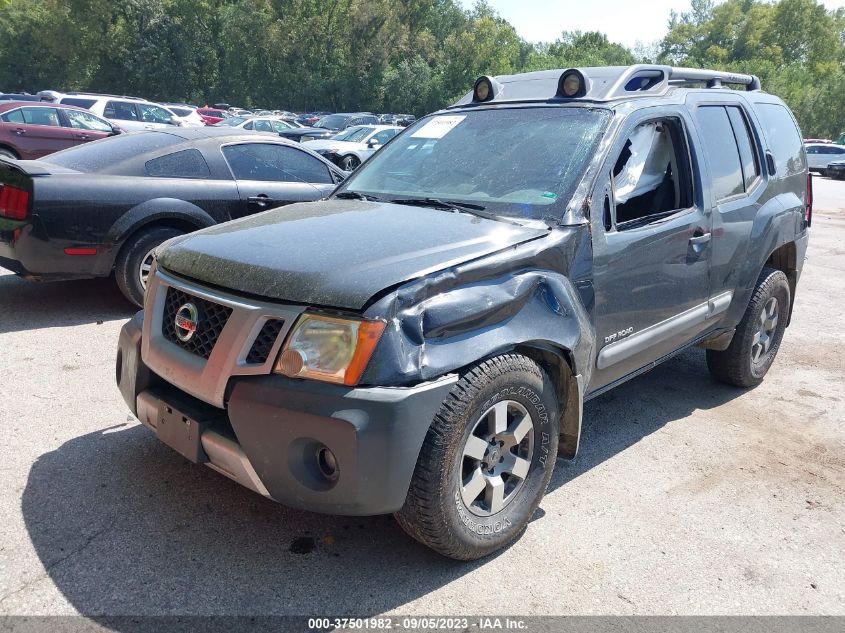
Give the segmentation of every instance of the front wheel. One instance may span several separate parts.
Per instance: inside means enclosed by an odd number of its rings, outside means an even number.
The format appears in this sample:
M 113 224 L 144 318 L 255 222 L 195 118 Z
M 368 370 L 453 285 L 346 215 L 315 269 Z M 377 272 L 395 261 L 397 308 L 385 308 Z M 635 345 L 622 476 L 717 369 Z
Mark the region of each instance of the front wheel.
M 129 238 L 122 248 L 115 263 L 115 275 L 117 283 L 124 296 L 138 306 L 143 306 L 144 294 L 153 261 L 153 254 L 156 248 L 166 241 L 183 233 L 176 229 L 168 227 L 154 227 L 143 231 Z
M 543 497 L 553 472 L 558 443 L 559 417 L 554 387 L 546 374 L 533 360 L 519 354 L 507 354 L 484 361 L 465 373 L 442 405 L 430 428 L 419 456 L 405 505 L 396 515 L 398 522 L 409 535 L 443 555 L 460 560 L 473 560 L 494 552 L 516 539 L 524 530 Z
M 349 155 L 343 157 L 340 162 L 340 166 L 342 170 L 349 171 L 353 171 L 361 165 L 361 161 L 357 157 L 353 155 Z
M 791 295 L 788 279 L 782 271 L 765 267 L 758 278 L 752 298 L 728 348 L 723 351 L 707 350 L 707 364 L 712 375 L 722 382 L 741 387 L 752 387 L 760 384 L 773 362 L 782 341 L 789 314 Z

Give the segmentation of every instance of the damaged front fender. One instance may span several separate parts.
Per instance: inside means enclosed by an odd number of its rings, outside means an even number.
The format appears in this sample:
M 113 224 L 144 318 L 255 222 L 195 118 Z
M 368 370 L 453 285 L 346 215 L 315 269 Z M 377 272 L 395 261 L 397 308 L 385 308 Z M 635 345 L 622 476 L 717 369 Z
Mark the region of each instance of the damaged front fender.
M 533 348 L 549 350 L 565 359 L 573 376 L 582 384 L 589 384 L 596 336 L 592 324 L 591 244 L 587 225 L 554 229 L 548 236 L 406 283 L 376 299 L 366 310 L 365 317 L 387 319 L 388 325 L 363 377 L 362 384 L 407 385 L 430 380 L 446 374 L 459 372 L 485 358 L 518 348 Z M 564 385 L 562 393 L 571 391 Z

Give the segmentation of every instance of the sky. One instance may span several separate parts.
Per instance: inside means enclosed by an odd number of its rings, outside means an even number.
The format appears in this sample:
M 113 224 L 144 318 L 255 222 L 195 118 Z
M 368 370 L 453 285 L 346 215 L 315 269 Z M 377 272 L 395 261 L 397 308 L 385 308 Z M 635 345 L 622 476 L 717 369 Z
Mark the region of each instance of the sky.
M 666 34 L 668 17 L 671 10 L 681 12 L 689 9 L 690 0 L 489 0 L 490 4 L 507 20 L 513 25 L 520 36 L 529 41 L 554 41 L 564 31 L 597 31 L 605 33 L 610 40 L 631 47 L 639 42 L 648 44 L 662 38 Z M 845 6 L 845 0 L 824 0 L 823 4 L 829 9 Z M 460 0 L 468 9 L 474 4 L 474 0 Z

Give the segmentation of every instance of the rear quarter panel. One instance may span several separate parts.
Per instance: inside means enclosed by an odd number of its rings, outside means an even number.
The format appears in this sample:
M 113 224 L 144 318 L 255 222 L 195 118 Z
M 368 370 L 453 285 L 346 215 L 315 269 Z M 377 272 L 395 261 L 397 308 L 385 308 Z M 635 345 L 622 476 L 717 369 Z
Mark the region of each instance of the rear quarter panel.
M 32 215 L 32 237 L 49 243 L 59 252 L 66 246 L 97 245 L 100 254 L 92 274 L 108 274 L 120 245 L 133 232 L 146 224 L 171 218 L 187 220 L 199 228 L 230 219 L 230 204 L 239 200 L 235 181 L 143 178 L 134 178 L 96 174 L 54 174 L 47 176 L 39 176 L 34 179 L 35 191 Z

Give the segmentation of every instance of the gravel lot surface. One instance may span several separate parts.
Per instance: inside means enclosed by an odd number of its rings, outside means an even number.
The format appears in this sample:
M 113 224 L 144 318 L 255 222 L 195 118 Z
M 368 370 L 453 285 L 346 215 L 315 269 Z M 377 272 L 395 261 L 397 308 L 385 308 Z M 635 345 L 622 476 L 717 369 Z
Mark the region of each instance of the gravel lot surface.
M 108 280 L 37 285 L 0 272 L 0 526 L 0 614 L 362 614 L 845 614 L 845 227 L 845 183 L 815 178 L 816 211 L 809 252 L 792 322 L 773 368 L 763 385 L 749 392 L 718 385 L 707 375 L 703 351 L 694 349 L 586 405 L 583 451 L 575 463 L 559 462 L 549 493 L 523 539 L 499 555 L 469 565 L 443 559 L 407 538 L 390 517 L 344 518 L 293 511 L 264 499 L 204 467 L 189 464 L 132 419 L 114 384 L 114 355 L 119 327 L 134 312 Z

